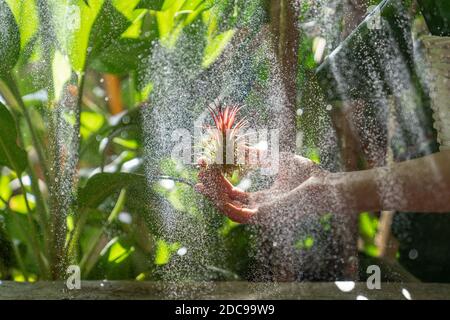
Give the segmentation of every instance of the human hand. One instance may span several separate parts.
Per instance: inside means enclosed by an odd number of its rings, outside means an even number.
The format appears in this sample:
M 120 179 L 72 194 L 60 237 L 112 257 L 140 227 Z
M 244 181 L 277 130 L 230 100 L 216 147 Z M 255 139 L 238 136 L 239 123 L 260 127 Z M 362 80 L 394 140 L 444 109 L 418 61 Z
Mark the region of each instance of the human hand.
M 286 206 L 292 202 L 297 206 L 302 203 L 305 207 L 307 202 L 315 202 L 315 199 L 322 188 L 320 183 L 328 173 L 320 168 L 313 162 L 308 159 L 289 153 L 280 153 L 279 166 L 277 179 L 270 189 L 252 193 L 245 192 L 233 186 L 222 174 L 218 168 L 209 168 L 204 164 L 201 163 L 201 170 L 199 174 L 200 183 L 196 185 L 196 190 L 208 197 L 214 203 L 216 207 L 232 220 L 241 223 L 263 223 L 263 220 L 268 219 L 269 213 L 284 212 L 288 211 Z

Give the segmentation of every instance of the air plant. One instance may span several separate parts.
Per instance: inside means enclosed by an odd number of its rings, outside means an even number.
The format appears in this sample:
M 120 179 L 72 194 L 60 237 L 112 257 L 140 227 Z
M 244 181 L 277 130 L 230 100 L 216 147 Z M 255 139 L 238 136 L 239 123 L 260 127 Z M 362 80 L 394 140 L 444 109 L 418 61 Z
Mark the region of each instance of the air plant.
M 238 105 L 232 105 L 224 106 L 218 102 L 214 107 L 209 106 L 208 108 L 214 123 L 213 127 L 207 126 L 207 134 L 202 142 L 202 146 L 203 150 L 202 155 L 208 166 L 219 168 L 224 174 L 230 174 L 237 169 L 242 169 L 243 163 L 238 162 L 240 153 L 245 151 L 245 142 L 241 139 L 245 136 L 241 133 L 247 124 L 247 120 L 243 118 L 238 121 L 238 114 L 242 107 Z

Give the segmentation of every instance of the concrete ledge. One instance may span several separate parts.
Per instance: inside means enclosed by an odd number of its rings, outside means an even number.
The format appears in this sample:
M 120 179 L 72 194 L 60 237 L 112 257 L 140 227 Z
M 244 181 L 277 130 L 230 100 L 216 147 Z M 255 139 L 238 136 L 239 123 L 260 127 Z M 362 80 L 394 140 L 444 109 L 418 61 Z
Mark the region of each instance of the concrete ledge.
M 0 282 L 0 299 L 4 300 L 69 299 L 133 299 L 141 300 L 188 299 L 248 300 L 261 299 L 315 300 L 319 299 L 334 300 L 353 300 L 366 298 L 370 300 L 393 299 L 429 299 L 450 300 L 450 284 L 410 283 L 382 283 L 380 290 L 371 290 L 367 289 L 366 283 L 295 283 L 278 283 L 216 282 L 168 283 L 159 282 L 105 281 L 83 281 L 80 290 L 68 290 L 63 282 L 46 282 L 28 283 Z

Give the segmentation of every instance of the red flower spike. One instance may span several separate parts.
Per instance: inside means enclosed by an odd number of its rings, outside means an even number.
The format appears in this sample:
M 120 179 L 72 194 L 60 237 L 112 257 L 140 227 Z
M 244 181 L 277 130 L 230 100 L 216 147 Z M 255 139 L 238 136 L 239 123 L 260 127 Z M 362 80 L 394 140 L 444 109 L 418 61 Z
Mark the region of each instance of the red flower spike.
M 216 104 L 214 108 L 208 106 L 212 118 L 216 129 L 211 133 L 212 141 L 209 150 L 213 152 L 209 155 L 213 158 L 218 155 L 222 154 L 222 158 L 225 163 L 226 155 L 229 146 L 234 146 L 233 152 L 236 153 L 237 140 L 240 138 L 239 131 L 247 124 L 246 120 L 242 119 L 236 123 L 237 115 L 241 108 L 239 105 L 232 105 L 223 107 L 221 104 Z M 234 164 L 222 164 L 222 171 L 231 171 L 238 166 Z M 211 159 L 213 164 L 214 160 Z

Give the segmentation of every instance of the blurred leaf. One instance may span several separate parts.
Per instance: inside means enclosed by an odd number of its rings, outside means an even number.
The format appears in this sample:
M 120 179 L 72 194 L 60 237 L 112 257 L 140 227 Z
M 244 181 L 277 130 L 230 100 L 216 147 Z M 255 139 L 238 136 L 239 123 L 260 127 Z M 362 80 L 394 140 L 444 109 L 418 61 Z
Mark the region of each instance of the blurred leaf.
M 140 108 L 134 108 L 122 116 L 119 122 L 114 126 L 109 128 L 107 134 L 106 132 L 107 144 L 103 145 L 101 150 L 103 153 L 114 139 L 116 137 L 120 136 L 125 132 L 129 133 L 132 132 L 136 134 L 138 140 L 140 140 L 140 135 L 141 131 L 140 130 L 142 121 L 141 116 L 141 112 Z
M 157 11 L 161 10 L 163 6 L 165 1 L 163 0 L 141 0 L 137 7 L 137 8 L 141 8 L 146 9 Z
M 0 0 L 0 37 L 1 41 L 0 50 L 0 77 L 1 77 L 10 71 L 14 67 L 18 60 L 19 56 L 21 43 L 20 42 L 20 35 L 19 28 L 12 12 L 5 0 Z
M 378 248 L 375 243 L 375 239 L 378 229 L 378 223 L 379 219 L 373 214 L 369 212 L 364 212 L 359 215 L 359 233 L 364 242 L 363 250 L 365 254 L 369 256 L 376 257 L 378 256 L 379 252 Z
M 320 164 L 320 154 L 319 149 L 315 148 L 308 148 L 307 154 L 306 157 L 310 159 L 312 161 L 317 164 Z
M 74 219 L 73 215 L 68 215 L 66 221 L 67 229 L 69 232 L 73 231 L 75 227 L 74 223 Z
M 203 12 L 211 7 L 210 1 L 200 0 L 193 0 L 189 1 L 181 0 L 166 0 L 161 10 L 156 13 L 157 22 L 160 40 L 163 45 L 170 48 L 175 45 L 184 28 L 193 23 Z
M 81 125 L 80 132 L 84 140 L 88 138 L 102 128 L 105 122 L 105 118 L 101 114 L 93 112 L 89 112 L 85 111 L 81 113 L 80 122 L 81 120 Z
M 125 260 L 127 258 L 128 258 L 131 253 L 134 252 L 134 247 L 126 248 L 123 247 L 119 241 L 116 241 L 110 248 L 108 257 L 108 261 L 111 262 L 118 264 Z
M 17 145 L 16 141 L 18 137 L 14 119 L 13 118 L 9 111 L 4 105 L 0 103 L 0 165 L 6 166 L 15 171 L 19 175 L 24 171 L 27 166 L 27 155 L 25 151 Z
M 115 193 L 134 185 L 143 187 L 144 189 L 147 182 L 145 176 L 129 173 L 99 173 L 89 179 L 85 187 L 80 189 L 78 199 L 80 208 L 96 208 L 110 196 Z
M 308 236 L 303 239 L 297 241 L 294 245 L 295 248 L 299 250 L 308 250 L 312 248 L 315 242 L 313 237 L 309 236 Z
M 12 191 L 9 182 L 10 184 L 10 180 L 9 177 L 5 175 L 1 175 L 0 178 L 0 197 L 5 200 L 7 201 L 10 197 L 12 195 Z M 4 205 L 3 202 L 0 201 L 0 209 L 4 209 Z
M 333 216 L 331 213 L 328 213 L 324 215 L 320 218 L 320 221 L 319 221 L 322 226 L 324 231 L 330 231 L 331 229 L 332 220 Z
M 60 101 L 64 88 L 66 84 L 70 79 L 72 74 L 72 69 L 68 57 L 63 54 L 58 50 L 56 50 L 54 56 L 52 66 L 53 71 L 53 75 L 54 93 L 56 101 Z
M 239 226 L 240 226 L 240 224 L 229 219 L 227 219 L 222 227 L 219 232 L 224 237 L 228 236 L 231 231 L 235 228 Z
M 84 2 L 79 2 L 75 5 L 69 6 L 65 3 L 61 2 L 54 2 L 57 22 L 57 32 L 59 40 L 68 54 L 73 68 L 77 71 L 81 71 L 103 51 L 115 42 L 126 30 L 131 24 L 130 18 L 139 0 L 122 1 L 116 0 L 98 0 L 100 1 L 89 2 L 89 6 Z
M 117 137 L 116 136 L 113 140 L 113 142 L 125 148 L 133 150 L 137 150 L 139 146 L 138 142 L 135 140 L 124 139 Z
M 28 44 L 38 31 L 39 25 L 39 21 L 36 3 L 36 0 L 5 0 L 9 5 L 14 16 L 17 22 L 19 28 L 21 41 L 21 47 L 22 51 L 26 51 L 25 49 Z
M 13 269 L 12 272 L 12 278 L 14 281 L 15 282 L 25 282 L 27 280 L 23 273 L 20 271 L 16 269 Z
M 203 57 L 202 67 L 206 68 L 210 66 L 220 56 L 235 34 L 235 30 L 230 30 L 222 33 L 216 36 L 209 40 L 205 50 L 204 59 Z
M 253 240 L 254 238 L 251 229 L 244 225 L 232 222 L 228 219 L 226 219 L 226 225 L 233 227 L 231 228 L 224 226 L 224 229 L 229 229 L 227 233 L 222 235 L 225 247 L 227 269 L 239 275 L 244 278 L 252 272 L 252 265 L 255 261 L 252 255 Z M 222 229 L 222 233 L 226 232 Z
M 152 43 L 151 39 L 129 39 L 123 38 L 116 41 L 110 46 L 101 52 L 98 57 L 92 63 L 92 67 L 99 72 L 117 74 L 125 74 L 131 71 L 138 69 L 143 58 L 149 56 L 151 52 Z
M 168 47 L 172 47 L 175 43 L 179 35 L 182 30 L 181 26 L 176 29 L 177 25 L 175 22 L 175 16 L 182 6 L 185 0 L 174 0 L 168 9 L 164 8 L 163 10 L 156 13 L 159 34 L 161 43 Z
M 10 200 L 10 208 L 15 212 L 23 214 L 28 214 L 28 210 L 26 204 L 25 197 L 26 196 L 22 194 L 14 196 Z M 28 202 L 30 206 L 30 208 L 32 211 L 35 207 L 35 202 L 30 199 L 30 197 L 28 197 Z
M 155 260 L 155 264 L 158 265 L 163 265 L 168 263 L 170 258 L 170 252 L 168 244 L 164 241 L 162 240 L 158 240 L 156 249 Z
M 379 250 L 377 246 L 373 244 L 365 244 L 364 247 L 364 253 L 369 256 L 374 257 L 378 257 L 379 255 Z
M 373 214 L 366 212 L 364 212 L 359 215 L 359 229 L 361 236 L 362 236 L 366 239 L 371 239 L 375 237 L 377 232 L 378 224 L 378 219 L 372 215 Z
M 89 58 L 91 59 L 97 56 L 105 49 L 112 45 L 117 38 L 118 40 L 124 31 L 131 25 L 131 21 L 127 17 L 126 13 L 132 11 L 137 3 L 136 0 L 126 1 L 119 2 L 119 1 L 106 0 L 93 25 L 89 40 L 89 47 L 91 48 Z
M 158 240 L 156 245 L 155 264 L 158 265 L 163 265 L 168 263 L 172 254 L 173 253 L 174 253 L 181 247 L 179 243 L 168 244 L 166 241 L 162 240 Z

